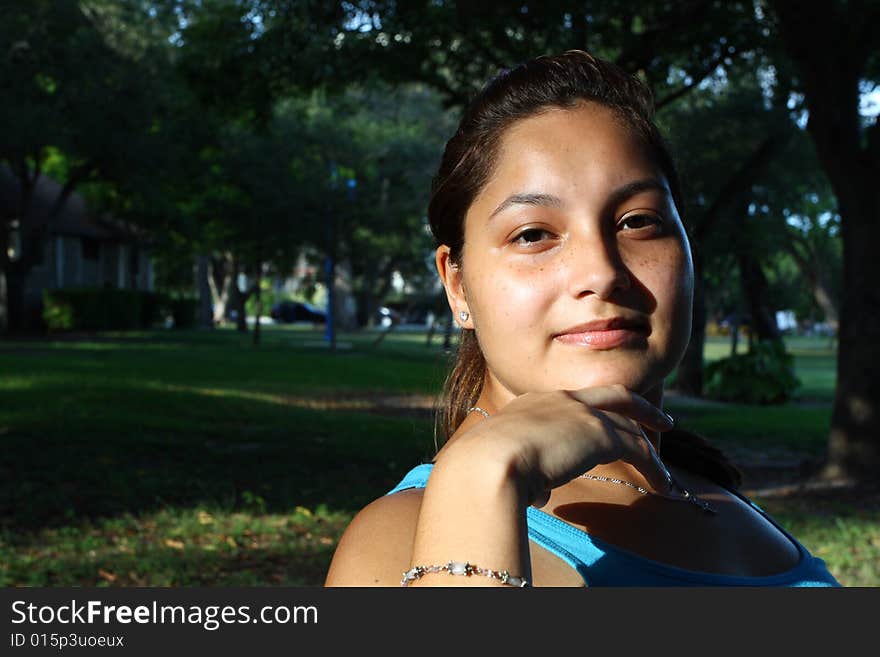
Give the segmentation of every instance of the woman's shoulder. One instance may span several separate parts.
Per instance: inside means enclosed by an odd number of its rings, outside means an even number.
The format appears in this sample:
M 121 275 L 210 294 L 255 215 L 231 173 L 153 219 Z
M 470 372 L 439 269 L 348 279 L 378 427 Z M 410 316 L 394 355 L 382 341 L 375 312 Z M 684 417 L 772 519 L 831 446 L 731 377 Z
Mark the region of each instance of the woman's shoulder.
M 325 586 L 397 586 L 401 580 L 403 572 L 409 569 L 416 526 L 420 510 L 423 492 L 423 488 L 408 488 L 378 498 L 359 511 L 346 529 L 337 546 L 325 582 Z

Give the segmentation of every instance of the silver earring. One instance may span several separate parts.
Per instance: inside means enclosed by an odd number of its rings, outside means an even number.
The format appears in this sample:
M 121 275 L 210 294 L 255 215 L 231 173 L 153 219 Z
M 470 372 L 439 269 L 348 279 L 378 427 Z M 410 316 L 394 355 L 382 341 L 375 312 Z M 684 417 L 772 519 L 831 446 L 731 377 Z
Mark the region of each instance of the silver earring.
M 462 323 L 467 321 L 469 317 L 469 313 L 467 311 L 463 310 L 459 312 L 459 317 Z

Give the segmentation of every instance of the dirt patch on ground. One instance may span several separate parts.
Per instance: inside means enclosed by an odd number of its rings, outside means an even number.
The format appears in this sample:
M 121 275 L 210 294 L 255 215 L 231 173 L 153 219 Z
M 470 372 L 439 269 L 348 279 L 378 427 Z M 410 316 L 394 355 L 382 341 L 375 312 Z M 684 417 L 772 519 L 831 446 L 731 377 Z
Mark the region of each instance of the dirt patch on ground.
M 433 395 L 397 395 L 379 392 L 374 393 L 358 391 L 350 393 L 342 392 L 330 394 L 304 395 L 284 395 L 285 402 L 293 406 L 315 410 L 323 410 L 359 412 L 425 419 L 433 419 L 437 397 Z

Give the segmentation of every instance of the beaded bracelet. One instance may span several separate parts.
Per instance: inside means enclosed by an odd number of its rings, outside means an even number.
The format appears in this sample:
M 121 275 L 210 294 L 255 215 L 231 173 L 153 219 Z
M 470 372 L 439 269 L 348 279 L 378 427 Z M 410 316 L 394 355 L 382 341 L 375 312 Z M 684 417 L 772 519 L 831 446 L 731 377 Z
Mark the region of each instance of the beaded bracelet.
M 503 584 L 516 587 L 525 588 L 531 586 L 525 578 L 511 575 L 506 570 L 498 571 L 482 568 L 467 562 L 449 562 L 443 566 L 437 565 L 416 566 L 405 572 L 399 586 L 406 587 L 411 582 L 429 573 L 446 572 L 451 575 L 469 576 L 474 575 L 479 575 L 499 580 Z

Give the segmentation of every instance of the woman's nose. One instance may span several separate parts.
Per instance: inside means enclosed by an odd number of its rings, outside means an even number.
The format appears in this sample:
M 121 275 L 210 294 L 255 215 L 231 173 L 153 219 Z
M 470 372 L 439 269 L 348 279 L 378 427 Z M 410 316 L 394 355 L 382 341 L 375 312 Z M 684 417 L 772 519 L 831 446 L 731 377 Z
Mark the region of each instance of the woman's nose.
M 617 290 L 627 290 L 631 285 L 630 273 L 620 256 L 615 236 L 591 235 L 571 238 L 567 255 L 568 278 L 571 294 L 577 298 L 592 294 L 607 300 Z

